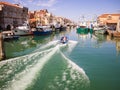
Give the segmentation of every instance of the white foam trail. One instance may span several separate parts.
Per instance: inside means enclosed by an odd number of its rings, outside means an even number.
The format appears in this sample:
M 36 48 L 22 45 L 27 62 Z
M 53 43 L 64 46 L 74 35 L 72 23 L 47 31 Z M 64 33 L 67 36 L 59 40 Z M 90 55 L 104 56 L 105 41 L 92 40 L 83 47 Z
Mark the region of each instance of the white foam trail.
M 77 41 L 69 40 L 68 43 L 65 44 L 59 43 L 59 46 L 66 46 L 67 45 L 73 49 L 76 45 L 78 42 Z
M 76 64 L 69 59 L 61 52 L 62 56 L 67 60 L 70 66 L 67 67 L 71 67 L 72 65 L 72 69 L 74 69 L 80 72 L 86 76 L 88 78 L 85 73 L 83 69 L 81 68 Z
M 67 60 L 68 64 L 68 69 L 70 69 L 70 75 L 72 80 L 79 80 L 77 79 L 81 80 L 81 82 L 84 86 L 81 87 L 89 87 L 90 83 L 90 81 L 84 70 L 76 64 L 69 59 L 61 52 L 61 55 Z M 63 76 L 62 80 L 65 81 L 67 81 L 67 82 L 68 83 L 70 83 L 69 79 L 68 82 L 67 79 L 66 78 L 66 74 L 68 73 L 64 72 L 63 75 Z M 78 73 L 76 72 L 74 71 L 78 71 Z M 81 76 L 81 77 L 80 78 L 80 76 Z
M 25 90 L 29 84 L 30 85 L 32 82 L 32 80 L 34 80 L 36 75 L 38 71 L 40 71 L 45 64 L 51 57 L 56 51 L 58 48 L 59 47 L 54 47 L 56 48 L 52 48 L 52 50 L 50 49 L 49 52 L 51 50 L 51 52 L 45 55 L 44 57 L 40 58 L 40 61 L 39 59 L 36 65 L 35 63 L 35 65 L 31 67 L 27 67 L 25 70 L 20 73 L 16 74 L 13 80 L 8 83 L 10 84 L 8 84 L 6 89 L 4 90 Z M 29 55 L 28 56 L 27 60 L 28 58 L 29 60 L 32 56 L 36 57 L 39 56 L 40 53 L 42 53 L 42 52 L 38 53 L 37 51 L 35 54 Z M 6 62 L 9 62 L 10 61 L 11 63 L 12 59 L 11 59 Z M 47 49 L 46 51 L 48 51 Z M 24 57 L 25 59 L 25 56 Z
M 74 49 L 78 42 L 76 41 L 70 40 L 68 46 L 69 44 L 68 51 L 70 52 Z
M 29 57 L 30 58 L 35 55 L 38 56 L 36 55 L 40 54 L 51 51 L 52 50 L 54 49 L 52 48 L 50 48 L 50 49 L 39 52 L 37 52 L 30 54 L 18 57 L 14 58 L 13 58 L 6 60 L 0 62 L 0 67 L 7 63 L 14 62 L 17 60 L 20 60 L 18 59 Z
M 58 44 L 57 43 L 59 42 L 59 40 L 55 40 L 55 41 L 50 42 L 46 45 L 42 46 L 41 49 L 44 49 L 50 46 L 54 46 Z
M 55 76 L 54 81 L 50 84 L 47 86 L 51 89 L 49 90 L 57 90 L 62 88 L 64 90 L 76 90 L 74 89 L 79 88 L 81 90 L 85 89 L 90 87 L 90 81 L 86 74 L 85 75 L 85 71 L 80 67 L 73 62 L 69 59 L 60 51 L 61 54 L 63 58 L 67 61 L 66 64 L 67 62 L 67 66 L 68 67 L 64 68 L 63 74 L 62 72 L 61 75 L 59 75 Z
M 54 40 L 56 41 L 52 41 L 48 43 L 45 45 L 40 46 L 38 49 L 33 52 L 34 53 L 35 52 L 39 52 L 37 51 L 43 50 L 50 47 L 51 48 L 50 46 L 53 46 L 54 47 L 58 44 L 59 40 Z

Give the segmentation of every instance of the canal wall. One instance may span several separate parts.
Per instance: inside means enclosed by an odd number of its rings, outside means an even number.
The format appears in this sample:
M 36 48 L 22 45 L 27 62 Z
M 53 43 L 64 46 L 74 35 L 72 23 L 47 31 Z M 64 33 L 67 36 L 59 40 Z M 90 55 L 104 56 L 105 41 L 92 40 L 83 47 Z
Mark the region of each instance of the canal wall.
M 5 55 L 4 50 L 3 40 L 2 33 L 0 33 L 0 60 L 1 60 L 5 59 Z

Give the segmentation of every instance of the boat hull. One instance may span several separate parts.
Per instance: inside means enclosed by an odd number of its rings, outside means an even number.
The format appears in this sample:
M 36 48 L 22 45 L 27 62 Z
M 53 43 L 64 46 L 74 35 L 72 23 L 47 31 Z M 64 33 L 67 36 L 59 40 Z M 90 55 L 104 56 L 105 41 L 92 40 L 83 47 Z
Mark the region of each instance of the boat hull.
M 51 34 L 52 31 L 33 31 L 33 35 L 38 35 L 36 36 L 43 35 L 47 35 Z
M 15 29 L 17 30 L 13 30 L 14 35 L 19 35 L 20 36 L 27 35 L 31 35 L 33 33 L 29 30 L 23 30 Z
M 77 33 L 80 34 L 88 34 L 89 29 L 87 28 L 77 28 Z
M 19 36 L 8 36 L 2 39 L 5 41 L 18 40 L 19 38 Z

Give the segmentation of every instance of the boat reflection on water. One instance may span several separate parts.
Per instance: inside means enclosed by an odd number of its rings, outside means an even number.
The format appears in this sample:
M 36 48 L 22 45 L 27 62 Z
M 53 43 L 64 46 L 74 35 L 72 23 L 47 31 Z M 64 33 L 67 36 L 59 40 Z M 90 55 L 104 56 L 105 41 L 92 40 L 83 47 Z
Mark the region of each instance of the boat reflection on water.
M 120 55 L 120 38 L 116 38 L 114 39 L 116 43 L 116 48 L 117 56 Z

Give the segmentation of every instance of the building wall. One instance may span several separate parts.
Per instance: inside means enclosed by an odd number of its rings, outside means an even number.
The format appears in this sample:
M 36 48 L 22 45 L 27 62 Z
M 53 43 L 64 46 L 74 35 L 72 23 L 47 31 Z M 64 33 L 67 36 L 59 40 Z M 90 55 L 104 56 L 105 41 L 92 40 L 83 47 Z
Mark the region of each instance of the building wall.
M 20 25 L 24 23 L 26 20 L 27 22 L 28 14 L 28 8 L 24 7 L 16 6 L 12 4 L 8 3 L 3 3 L 5 2 L 1 3 L 0 4 L 0 19 L 1 23 L 0 21 L 0 27 L 1 25 L 3 29 L 6 29 L 7 25 L 11 25 L 15 27 Z

